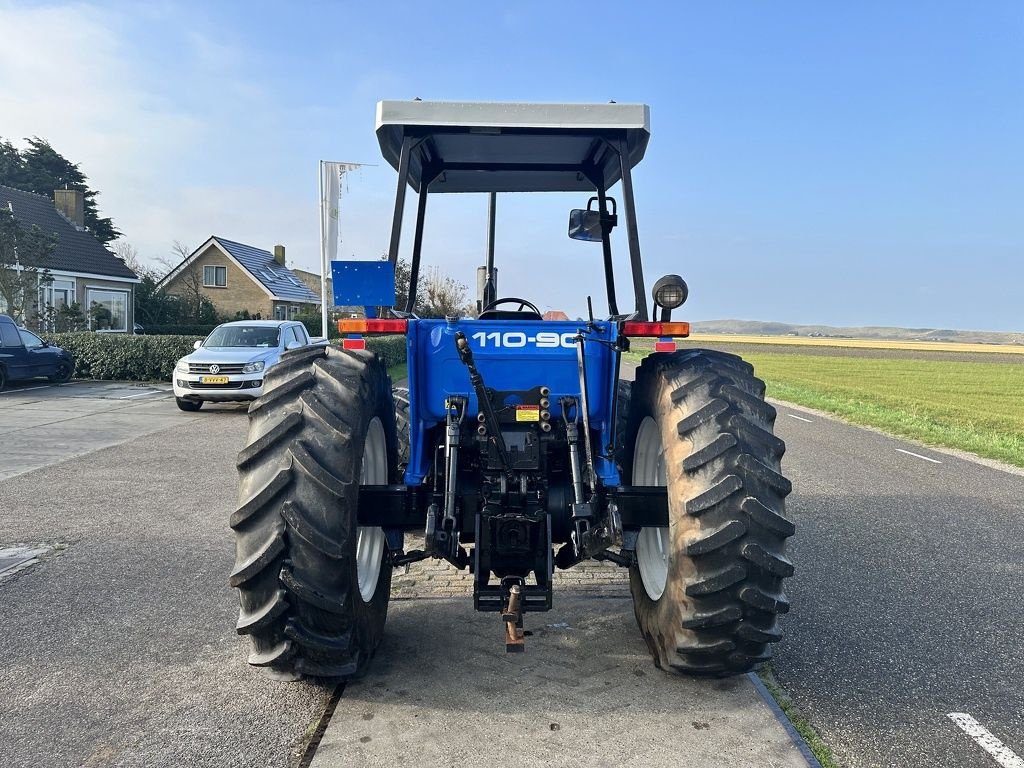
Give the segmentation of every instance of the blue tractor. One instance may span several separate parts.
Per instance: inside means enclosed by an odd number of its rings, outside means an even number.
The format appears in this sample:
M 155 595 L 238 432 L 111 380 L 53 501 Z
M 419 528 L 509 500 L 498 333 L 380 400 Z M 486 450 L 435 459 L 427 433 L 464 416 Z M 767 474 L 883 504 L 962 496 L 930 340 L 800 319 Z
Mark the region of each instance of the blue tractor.
M 523 614 L 551 609 L 553 573 L 596 558 L 628 568 L 637 621 L 658 667 L 667 671 L 720 677 L 744 672 L 767 659 L 780 634 L 776 618 L 789 609 L 782 582 L 794 571 L 783 550 L 794 527 L 783 511 L 790 484 L 780 471 L 784 445 L 773 433 L 775 413 L 750 365 L 734 355 L 675 344 L 690 328 L 671 315 L 687 299 L 687 285 L 675 274 L 656 280 L 649 309 L 641 262 L 631 172 L 644 154 L 650 137 L 647 106 L 615 103 L 590 105 L 386 102 L 378 104 L 377 135 L 384 156 L 399 174 L 388 262 L 333 264 L 337 305 L 365 304 L 368 317 L 340 321 L 348 335 L 340 346 L 304 348 L 285 353 L 267 377 L 264 395 L 250 407 L 248 442 L 238 456 L 239 504 L 229 521 L 236 535 L 237 560 L 229 581 L 240 593 L 238 632 L 252 639 L 248 661 L 282 678 L 348 678 L 364 672 L 383 635 L 393 568 L 425 558 L 441 559 L 473 575 L 475 608 L 501 614 L 507 651 L 523 649 Z M 569 237 L 602 243 L 608 314 L 585 320 L 546 320 L 529 300 L 496 295 L 492 222 L 498 192 L 578 192 L 585 206 L 570 212 Z M 427 198 L 438 193 L 489 193 L 491 238 L 477 318 L 418 319 L 414 313 Z M 374 332 L 406 335 L 409 386 L 395 393 L 382 360 L 365 348 L 365 336 Z M 406 305 L 395 308 L 393 269 L 398 257 L 407 189 L 419 194 Z M 610 236 L 622 218 L 625 226 L 633 288 L 630 310 L 618 308 Z M 630 382 L 621 379 L 623 354 L 637 336 L 656 340 Z M 417 533 L 418 548 L 405 550 L 406 533 Z

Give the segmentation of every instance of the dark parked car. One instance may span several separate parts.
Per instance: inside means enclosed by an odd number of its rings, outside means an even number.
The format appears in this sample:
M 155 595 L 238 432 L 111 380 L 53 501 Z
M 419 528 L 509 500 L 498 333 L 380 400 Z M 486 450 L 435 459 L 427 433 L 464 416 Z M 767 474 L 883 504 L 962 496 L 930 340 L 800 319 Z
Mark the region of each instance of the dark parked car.
M 6 315 L 0 314 L 0 391 L 6 386 L 7 382 L 12 381 L 44 377 L 55 383 L 63 383 L 71 379 L 74 371 L 74 358 L 70 353 L 61 348 L 49 345 L 32 332 L 17 327 L 12 318 Z

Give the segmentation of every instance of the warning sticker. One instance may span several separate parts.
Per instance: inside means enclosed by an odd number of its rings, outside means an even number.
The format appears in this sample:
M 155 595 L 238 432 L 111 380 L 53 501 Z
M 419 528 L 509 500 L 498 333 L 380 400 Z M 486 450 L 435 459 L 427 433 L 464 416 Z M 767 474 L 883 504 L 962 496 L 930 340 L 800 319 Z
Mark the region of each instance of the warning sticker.
M 516 405 L 516 422 L 535 422 L 540 420 L 540 408 L 536 405 Z

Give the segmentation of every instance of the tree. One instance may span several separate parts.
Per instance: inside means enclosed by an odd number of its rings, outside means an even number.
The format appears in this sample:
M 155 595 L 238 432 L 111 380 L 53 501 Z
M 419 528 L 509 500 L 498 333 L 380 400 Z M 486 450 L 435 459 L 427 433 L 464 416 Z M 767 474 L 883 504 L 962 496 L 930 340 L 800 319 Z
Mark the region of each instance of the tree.
M 89 188 L 87 184 L 88 180 L 77 164 L 71 162 L 58 153 L 47 141 L 38 137 L 26 140 L 29 146 L 20 152 L 8 141 L 0 141 L 0 184 L 14 188 L 47 196 L 52 200 L 55 189 L 78 189 L 84 194 L 84 224 L 100 242 L 106 244 L 120 236 L 111 219 L 99 216 L 96 200 L 99 193 Z
M 57 243 L 57 236 L 46 234 L 36 226 L 26 229 L 21 227 L 10 210 L 0 208 L 0 302 L 4 305 L 3 309 L 14 318 L 15 322 L 23 324 L 31 320 L 38 322 L 36 315 L 39 305 L 39 289 L 53 281 L 45 266 Z
M 449 316 L 461 316 L 467 313 L 467 286 L 449 276 L 442 274 L 437 266 L 431 266 L 425 277 L 421 278 L 417 304 L 419 304 L 419 297 L 422 293 L 422 309 L 418 314 L 423 317 L 443 318 Z

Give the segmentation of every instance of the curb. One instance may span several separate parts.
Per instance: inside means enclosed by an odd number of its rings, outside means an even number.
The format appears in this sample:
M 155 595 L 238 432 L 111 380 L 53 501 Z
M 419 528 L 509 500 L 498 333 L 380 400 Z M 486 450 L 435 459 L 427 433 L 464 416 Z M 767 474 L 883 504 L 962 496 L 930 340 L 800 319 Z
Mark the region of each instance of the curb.
M 777 720 L 783 727 L 808 764 L 809 768 L 822 768 L 822 766 L 803 738 L 790 721 L 762 681 L 755 672 L 748 672 L 747 676 L 763 700 L 772 712 Z

